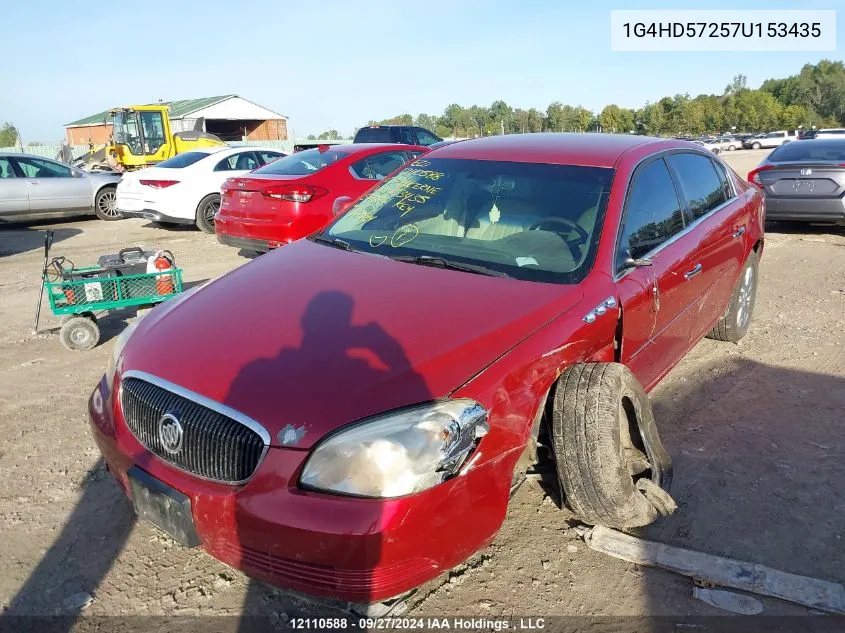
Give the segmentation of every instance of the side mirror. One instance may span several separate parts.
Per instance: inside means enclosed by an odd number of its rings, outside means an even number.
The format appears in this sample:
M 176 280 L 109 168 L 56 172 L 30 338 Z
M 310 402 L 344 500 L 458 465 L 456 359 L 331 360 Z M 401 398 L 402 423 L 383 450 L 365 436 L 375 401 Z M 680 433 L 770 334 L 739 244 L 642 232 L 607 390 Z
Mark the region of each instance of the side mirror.
M 348 196 L 341 196 L 334 200 L 332 207 L 332 213 L 336 216 L 341 214 L 347 210 L 353 203 L 354 199 Z
M 653 266 L 653 261 L 649 259 L 641 258 L 638 259 L 629 257 L 624 260 L 622 268 L 624 269 L 639 268 Z

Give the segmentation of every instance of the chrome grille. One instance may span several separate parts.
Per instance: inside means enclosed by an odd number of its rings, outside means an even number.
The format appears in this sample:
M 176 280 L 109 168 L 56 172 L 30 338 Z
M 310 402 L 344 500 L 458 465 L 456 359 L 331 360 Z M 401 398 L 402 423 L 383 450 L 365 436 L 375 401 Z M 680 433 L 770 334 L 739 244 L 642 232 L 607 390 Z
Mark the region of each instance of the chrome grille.
M 240 483 L 248 480 L 257 467 L 269 443 L 269 436 L 264 428 L 254 422 L 233 417 L 245 418 L 228 408 L 153 377 L 136 372 L 127 372 L 122 379 L 120 397 L 124 420 L 128 427 L 143 445 L 163 460 L 185 471 L 204 478 L 225 483 Z M 183 430 L 181 447 L 175 452 L 166 451 L 160 438 L 159 421 L 168 413 L 178 418 Z

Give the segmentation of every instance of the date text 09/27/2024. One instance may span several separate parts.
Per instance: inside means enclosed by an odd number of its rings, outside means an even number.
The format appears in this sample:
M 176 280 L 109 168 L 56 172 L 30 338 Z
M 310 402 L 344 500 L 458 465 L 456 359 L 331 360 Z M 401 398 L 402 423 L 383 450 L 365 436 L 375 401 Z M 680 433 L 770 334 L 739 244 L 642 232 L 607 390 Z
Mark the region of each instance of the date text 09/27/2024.
M 504 631 L 508 630 L 537 631 L 545 629 L 546 618 L 521 618 L 445 617 L 393 617 L 371 618 L 323 617 L 307 618 L 294 618 L 289 622 L 293 630 L 317 630 L 321 631 L 336 630 L 461 630 L 469 631 L 476 630 Z

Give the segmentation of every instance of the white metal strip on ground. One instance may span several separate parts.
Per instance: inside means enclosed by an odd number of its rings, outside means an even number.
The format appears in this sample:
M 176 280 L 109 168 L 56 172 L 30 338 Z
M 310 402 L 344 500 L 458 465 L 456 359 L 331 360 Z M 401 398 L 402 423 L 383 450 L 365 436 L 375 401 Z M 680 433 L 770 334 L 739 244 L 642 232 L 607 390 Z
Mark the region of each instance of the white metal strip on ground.
M 845 589 L 841 584 L 785 572 L 754 563 L 735 560 L 646 540 L 605 527 L 597 526 L 583 532 L 584 540 L 591 549 L 637 564 L 657 567 L 695 578 L 711 582 L 715 585 L 734 588 L 758 594 L 777 598 L 831 613 L 845 614 Z

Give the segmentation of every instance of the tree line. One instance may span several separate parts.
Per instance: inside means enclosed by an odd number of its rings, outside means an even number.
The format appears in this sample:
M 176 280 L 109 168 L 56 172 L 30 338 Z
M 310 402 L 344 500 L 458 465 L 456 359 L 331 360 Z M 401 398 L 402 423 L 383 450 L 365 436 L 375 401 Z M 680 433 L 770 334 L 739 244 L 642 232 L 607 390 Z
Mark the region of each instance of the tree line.
M 636 109 L 611 104 L 596 112 L 578 105 L 567 105 L 555 100 L 544 110 L 513 107 L 501 100 L 495 101 L 488 107 L 450 104 L 441 115 L 425 114 L 403 114 L 379 121 L 369 121 L 368 125 L 381 124 L 417 125 L 433 131 L 440 136 L 472 137 L 506 133 L 599 131 L 617 133 L 633 133 L 660 136 L 715 134 L 727 132 L 760 132 L 780 129 L 817 128 L 845 126 L 845 64 L 840 61 L 821 60 L 818 64 L 806 64 L 798 74 L 782 79 L 768 79 L 757 89 L 749 89 L 745 75 L 736 75 L 720 95 L 702 95 L 676 94 Z M 341 138 L 338 130 L 330 130 L 315 138 L 322 139 Z

